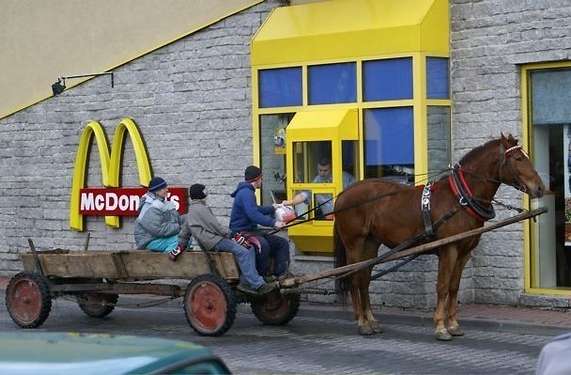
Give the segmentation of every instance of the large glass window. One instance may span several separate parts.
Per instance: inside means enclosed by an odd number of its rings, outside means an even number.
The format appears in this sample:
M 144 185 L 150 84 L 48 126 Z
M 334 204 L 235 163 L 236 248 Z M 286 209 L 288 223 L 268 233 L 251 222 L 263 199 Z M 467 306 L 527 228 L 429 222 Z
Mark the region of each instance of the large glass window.
M 548 207 L 549 212 L 539 217 L 538 224 L 532 225 L 532 287 L 546 288 L 571 286 L 571 162 L 570 158 L 571 140 L 571 81 L 571 69 L 531 71 L 529 79 L 531 90 L 530 117 L 533 146 L 533 160 L 535 167 L 546 186 L 547 191 L 542 199 L 532 201 L 532 205 Z
M 328 184 L 332 183 L 333 164 L 331 159 L 332 155 L 331 141 L 309 141 L 307 142 L 296 142 L 293 144 L 294 152 L 294 183 Z M 331 220 L 334 218 L 330 214 L 333 210 L 334 205 L 333 194 L 322 191 L 319 191 L 323 189 L 304 189 L 295 193 L 301 196 L 305 199 L 295 206 L 296 214 L 300 215 L 310 210 L 314 209 L 311 215 L 320 220 Z M 325 190 L 331 191 L 331 188 Z
M 291 68 L 286 68 L 259 70 L 259 105 L 261 108 L 291 106 L 298 106 L 302 105 L 302 72 L 300 67 L 295 67 Z
M 427 135 L 428 157 L 428 170 L 429 178 L 431 179 L 448 168 L 451 162 L 450 117 L 450 107 L 446 106 L 428 106 L 427 111 Z
M 412 58 L 399 58 L 393 59 L 367 61 L 363 63 L 363 97 L 365 101 L 397 100 L 404 99 L 412 99 L 413 95 L 412 64 Z
M 308 66 L 309 104 L 323 104 L 356 102 L 356 63 L 340 63 L 338 64 L 332 64 Z
M 283 114 L 260 115 L 260 140 L 261 150 L 260 155 L 261 163 L 261 167 L 264 179 L 261 191 L 262 204 L 267 205 L 272 204 L 275 200 L 280 202 L 286 198 L 286 176 L 285 172 L 286 154 L 285 129 L 293 117 L 295 113 L 287 113 Z
M 449 99 L 449 62 L 448 58 L 432 57 L 428 57 L 426 61 L 427 77 L 427 97 L 430 99 Z
M 414 142 L 413 111 L 412 107 L 399 107 L 397 108 L 384 108 L 364 110 L 364 123 L 365 135 L 364 139 L 365 153 L 365 178 L 382 177 L 404 183 L 414 183 Z

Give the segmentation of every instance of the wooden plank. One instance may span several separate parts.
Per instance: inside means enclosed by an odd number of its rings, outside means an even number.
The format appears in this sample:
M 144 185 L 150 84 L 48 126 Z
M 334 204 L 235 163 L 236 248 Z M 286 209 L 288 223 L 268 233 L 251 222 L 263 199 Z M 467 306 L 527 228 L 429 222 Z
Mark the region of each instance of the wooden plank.
M 179 297 L 186 291 L 177 285 L 170 285 L 146 283 L 145 284 L 133 283 L 71 283 L 69 284 L 54 284 L 50 286 L 50 291 L 53 293 L 76 294 L 84 292 L 110 293 L 123 294 L 139 294 L 162 295 L 166 296 Z
M 183 253 L 178 257 L 176 262 L 172 262 L 165 253 L 153 253 L 149 251 L 121 251 L 117 252 L 103 251 L 71 251 L 65 254 L 44 252 L 37 252 L 46 276 L 66 278 L 74 277 L 79 278 L 137 279 L 179 278 L 186 279 L 202 274 L 209 273 L 209 269 L 207 259 L 203 253 L 191 251 Z M 229 281 L 239 280 L 239 272 L 232 253 L 211 253 L 218 271 Z M 33 271 L 35 267 L 32 254 L 26 252 L 22 257 L 24 268 L 28 271 Z M 119 263 L 122 267 L 116 267 Z
M 424 253 L 445 245 L 451 243 L 470 237 L 478 235 L 537 216 L 546 212 L 547 208 L 541 208 L 522 213 L 498 222 L 438 240 L 416 246 L 399 252 L 388 257 L 381 255 L 371 259 L 324 271 L 314 274 L 288 278 L 280 283 L 280 286 L 285 288 L 292 287 L 308 282 L 330 277 L 342 276 L 345 277 L 360 270 L 379 264 L 403 258 L 412 255 Z

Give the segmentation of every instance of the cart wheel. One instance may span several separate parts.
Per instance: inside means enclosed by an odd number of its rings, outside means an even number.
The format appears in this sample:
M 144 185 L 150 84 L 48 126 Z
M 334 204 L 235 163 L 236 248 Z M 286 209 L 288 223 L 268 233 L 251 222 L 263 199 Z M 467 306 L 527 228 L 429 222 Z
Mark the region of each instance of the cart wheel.
M 13 321 L 19 326 L 23 328 L 36 328 L 43 324 L 49 315 L 51 308 L 51 298 L 48 284 L 46 280 L 43 276 L 34 273 L 26 272 L 20 272 L 11 279 L 7 287 L 5 296 L 7 309 Z
M 290 322 L 297 314 L 300 303 L 300 293 L 282 294 L 278 291 L 275 291 L 270 293 L 267 297 L 260 299 L 254 299 L 251 303 L 251 309 L 256 318 L 263 323 L 269 325 L 284 325 Z
M 186 318 L 191 327 L 199 334 L 205 336 L 219 336 L 225 333 L 232 325 L 234 321 L 236 313 L 236 299 L 234 293 L 226 281 L 219 277 L 211 274 L 204 274 L 193 279 L 187 287 L 184 299 L 184 307 Z
M 91 293 L 84 293 L 78 297 L 78 304 L 82 311 L 87 315 L 94 318 L 102 318 L 110 314 L 114 309 L 119 297 L 117 294 Z

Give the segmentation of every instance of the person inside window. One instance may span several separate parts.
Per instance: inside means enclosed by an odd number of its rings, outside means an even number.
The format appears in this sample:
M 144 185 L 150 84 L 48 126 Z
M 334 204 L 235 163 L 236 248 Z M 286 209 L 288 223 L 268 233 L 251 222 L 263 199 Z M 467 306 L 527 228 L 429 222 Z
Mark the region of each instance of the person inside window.
M 331 162 L 328 158 L 323 158 L 318 162 L 317 169 L 318 172 L 312 181 L 312 183 L 332 183 L 332 175 Z M 319 206 L 316 216 L 327 218 L 327 215 L 333 212 L 334 203 L 330 194 L 316 194 L 315 197 L 316 205 Z M 282 204 L 287 205 L 296 205 L 304 202 L 308 205 L 312 194 L 310 191 L 302 191 L 296 195 L 290 200 L 283 201 Z M 343 189 L 347 188 L 355 182 L 354 177 L 344 170 L 342 174 L 343 182 Z
M 180 232 L 182 220 L 173 202 L 165 200 L 168 194 L 168 189 L 166 181 L 160 177 L 153 177 L 150 182 L 147 193 L 141 197 L 139 208 L 139 213 L 135 223 L 134 235 L 137 249 L 146 249 L 158 252 L 167 252 L 176 248 L 178 244 L 178 233 Z

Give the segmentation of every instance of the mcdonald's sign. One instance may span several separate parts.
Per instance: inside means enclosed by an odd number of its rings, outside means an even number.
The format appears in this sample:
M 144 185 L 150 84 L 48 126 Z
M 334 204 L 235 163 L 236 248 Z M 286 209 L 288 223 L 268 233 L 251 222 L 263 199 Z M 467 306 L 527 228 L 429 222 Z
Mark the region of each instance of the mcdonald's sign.
M 116 127 L 110 153 L 102 125 L 96 121 L 89 122 L 82 132 L 75 160 L 70 202 L 70 228 L 79 231 L 83 231 L 83 216 L 105 216 L 105 224 L 117 229 L 120 225 L 119 216 L 136 216 L 138 211 L 139 199 L 148 190 L 141 187 L 119 187 L 121 162 L 125 137 L 129 136 L 131 140 L 135 154 L 140 186 L 147 186 L 151 179 L 151 170 L 146 148 L 135 122 L 129 118 L 123 118 Z M 102 183 L 103 187 L 85 188 L 85 182 L 87 162 L 91 141 L 94 136 L 100 159 Z M 173 201 L 181 214 L 186 212 L 187 206 L 187 189 L 180 187 L 169 187 L 169 195 L 167 199 Z

